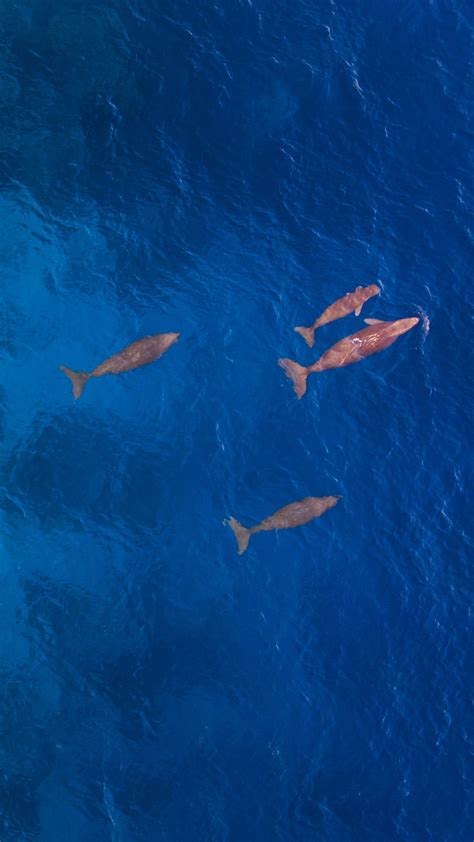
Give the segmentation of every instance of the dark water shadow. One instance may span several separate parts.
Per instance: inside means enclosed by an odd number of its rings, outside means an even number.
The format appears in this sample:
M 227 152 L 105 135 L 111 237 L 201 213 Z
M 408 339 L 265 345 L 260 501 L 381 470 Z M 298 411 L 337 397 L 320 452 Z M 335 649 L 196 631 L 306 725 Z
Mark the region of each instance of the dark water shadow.
M 117 418 L 106 428 L 101 420 L 91 419 L 78 421 L 72 410 L 62 416 L 38 415 L 32 425 L 32 433 L 17 448 L 7 461 L 5 471 L 7 492 L 20 502 L 23 509 L 37 516 L 45 529 L 72 521 L 80 528 L 97 522 L 113 522 L 117 529 L 130 525 L 146 528 L 155 527 L 168 501 L 167 478 L 171 472 L 171 465 L 164 448 L 160 450 L 155 443 L 152 451 L 140 449 L 134 451 L 123 444 L 129 440 L 130 432 Z
M 0 831 L 3 839 L 34 840 L 40 828 L 38 787 L 48 778 L 54 763 L 54 734 L 57 711 L 48 707 L 43 698 L 35 676 L 25 667 L 23 672 L 1 671 L 2 698 L 1 705 L 2 741 L 0 756 L 2 771 L 2 780 L 0 788 Z

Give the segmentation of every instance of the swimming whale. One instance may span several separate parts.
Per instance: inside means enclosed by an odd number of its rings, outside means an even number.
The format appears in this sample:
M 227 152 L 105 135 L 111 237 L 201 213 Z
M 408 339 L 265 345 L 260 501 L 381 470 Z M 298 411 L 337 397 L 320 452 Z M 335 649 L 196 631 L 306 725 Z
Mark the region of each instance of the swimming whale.
M 315 320 L 312 326 L 308 327 L 295 327 L 295 331 L 299 333 L 305 340 L 309 347 L 313 347 L 315 330 L 326 324 L 344 317 L 354 312 L 356 316 L 359 316 L 363 306 L 370 298 L 380 293 L 380 289 L 377 285 L 373 284 L 366 287 L 358 286 L 353 292 L 347 293 L 325 309 L 323 313 Z
M 60 370 L 72 381 L 74 399 L 79 399 L 88 380 L 93 377 L 99 377 L 109 374 L 119 374 L 151 363 L 158 359 L 178 340 L 180 333 L 165 333 L 145 337 L 131 344 L 116 354 L 107 359 L 89 373 L 73 371 L 65 366 L 60 366 Z
M 280 509 L 260 523 L 250 528 L 243 527 L 235 518 L 231 517 L 223 521 L 223 525 L 229 525 L 233 531 L 238 545 L 238 554 L 240 555 L 247 549 L 251 535 L 263 531 L 269 531 L 296 527 L 307 523 L 313 519 L 321 516 L 324 512 L 337 504 L 341 496 L 328 496 L 324 497 L 307 497 L 299 501 L 290 504 Z
M 383 321 L 376 319 L 366 319 L 365 321 L 369 326 L 339 341 L 330 348 L 312 365 L 305 367 L 289 359 L 279 359 L 278 363 L 284 370 L 288 378 L 292 380 L 298 400 L 306 393 L 308 375 L 330 369 L 342 367 L 355 363 L 392 345 L 398 337 L 412 329 L 420 321 L 419 317 L 401 319 L 394 321 Z

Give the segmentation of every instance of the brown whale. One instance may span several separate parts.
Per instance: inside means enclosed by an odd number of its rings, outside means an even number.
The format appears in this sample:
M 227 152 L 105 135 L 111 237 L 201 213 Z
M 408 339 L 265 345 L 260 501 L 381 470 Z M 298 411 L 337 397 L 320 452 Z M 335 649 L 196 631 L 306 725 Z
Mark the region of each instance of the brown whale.
M 383 321 L 375 319 L 367 319 L 366 323 L 370 326 L 358 332 L 344 338 L 332 346 L 312 365 L 305 367 L 289 359 L 281 359 L 277 362 L 284 370 L 288 378 L 292 380 L 295 391 L 299 400 L 305 394 L 307 385 L 307 378 L 309 374 L 346 366 L 355 363 L 392 345 L 398 337 L 412 329 L 420 321 L 417 317 L 388 321 Z
M 296 527 L 307 523 L 313 519 L 321 516 L 327 510 L 335 506 L 340 498 L 339 496 L 327 496 L 325 497 L 308 497 L 283 507 L 260 523 L 250 528 L 243 527 L 235 518 L 231 517 L 223 521 L 224 525 L 228 525 L 232 528 L 238 544 L 238 554 L 241 555 L 247 548 L 251 535 L 263 531 L 269 531 Z
M 295 327 L 295 331 L 299 333 L 305 340 L 309 347 L 313 347 L 315 330 L 331 322 L 344 317 L 354 312 L 356 316 L 359 316 L 365 302 L 374 296 L 380 294 L 380 289 L 377 285 L 373 284 L 366 287 L 358 286 L 353 292 L 347 293 L 327 308 L 324 311 L 314 322 L 312 326 L 308 327 Z
M 100 364 L 90 373 L 73 371 L 65 366 L 60 366 L 60 370 L 72 381 L 74 399 L 79 399 L 88 380 L 93 377 L 99 377 L 109 374 L 119 374 L 151 363 L 160 358 L 179 338 L 180 333 L 165 333 L 145 337 L 133 343 Z

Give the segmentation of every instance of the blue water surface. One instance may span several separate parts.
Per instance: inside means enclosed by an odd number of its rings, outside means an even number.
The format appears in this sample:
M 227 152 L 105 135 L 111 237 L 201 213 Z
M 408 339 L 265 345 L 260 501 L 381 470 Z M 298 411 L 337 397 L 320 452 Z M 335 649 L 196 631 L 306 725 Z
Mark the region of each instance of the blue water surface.
M 473 142 L 473 5 L 463 0 L 381 2 L 377 0 L 20 0 L 2 0 L 0 22 L 1 529 L 0 646 L 0 839 L 4 842 L 370 842 L 471 842 L 474 835 L 472 677 L 472 506 L 468 494 L 472 401 Z M 418 315 L 421 324 L 385 352 L 355 366 L 311 377 L 301 403 L 275 361 L 285 355 L 307 364 L 338 339 L 363 325 L 354 315 L 323 328 L 311 352 L 293 330 L 356 285 L 377 282 L 384 291 L 364 308 L 364 315 L 390 319 Z M 107 356 L 148 333 L 181 331 L 181 339 L 158 363 L 121 376 L 91 381 L 77 404 L 59 364 L 89 371 Z M 241 558 L 223 518 L 232 514 L 248 526 L 301 496 L 342 494 L 338 507 L 301 529 L 255 535 Z

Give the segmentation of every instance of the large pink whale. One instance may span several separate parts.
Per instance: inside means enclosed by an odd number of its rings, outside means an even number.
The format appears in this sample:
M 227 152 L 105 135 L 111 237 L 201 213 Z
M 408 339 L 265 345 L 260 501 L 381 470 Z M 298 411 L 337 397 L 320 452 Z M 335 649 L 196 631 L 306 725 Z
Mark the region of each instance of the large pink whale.
M 177 341 L 180 335 L 179 333 L 165 333 L 145 337 L 133 343 L 100 364 L 90 373 L 72 370 L 64 366 L 60 366 L 60 370 L 72 381 L 74 399 L 79 399 L 88 380 L 93 377 L 99 377 L 109 374 L 120 374 L 151 363 L 158 359 Z
M 306 392 L 308 375 L 330 369 L 342 367 L 358 362 L 389 347 L 402 335 L 410 330 L 420 321 L 418 317 L 388 321 L 383 321 L 375 319 L 367 319 L 366 322 L 369 326 L 340 340 L 330 348 L 312 365 L 305 367 L 289 359 L 285 358 L 278 360 L 278 364 L 283 368 L 288 378 L 292 380 L 296 394 L 299 400 Z
M 239 521 L 232 517 L 223 521 L 224 525 L 230 526 L 235 536 L 238 546 L 238 554 L 240 555 L 247 549 L 250 538 L 253 534 L 263 531 L 268 531 L 292 528 L 303 525 L 320 516 L 337 504 L 341 496 L 326 496 L 324 497 L 307 497 L 299 501 L 289 504 L 278 510 L 258 524 L 249 528 L 244 527 Z

